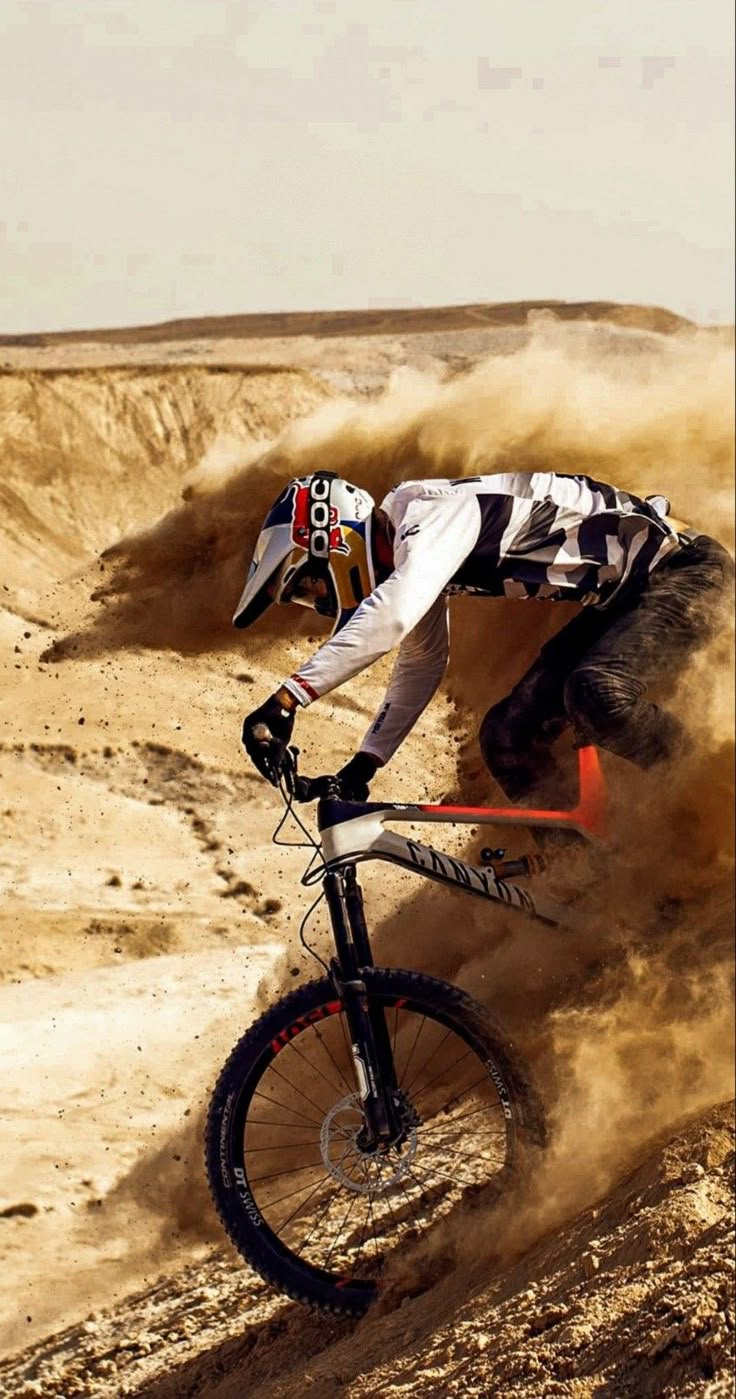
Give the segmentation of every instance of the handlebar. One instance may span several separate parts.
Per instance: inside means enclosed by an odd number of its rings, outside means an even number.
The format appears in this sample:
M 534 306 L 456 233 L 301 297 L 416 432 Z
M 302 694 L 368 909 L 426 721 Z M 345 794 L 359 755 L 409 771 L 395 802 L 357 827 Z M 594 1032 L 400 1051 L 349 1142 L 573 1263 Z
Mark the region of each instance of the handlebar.
M 290 746 L 285 752 L 281 767 L 281 775 L 288 792 L 297 802 L 306 803 L 329 797 L 342 797 L 339 779 L 334 774 L 313 779 L 298 774 L 298 761 L 299 749 L 295 746 Z

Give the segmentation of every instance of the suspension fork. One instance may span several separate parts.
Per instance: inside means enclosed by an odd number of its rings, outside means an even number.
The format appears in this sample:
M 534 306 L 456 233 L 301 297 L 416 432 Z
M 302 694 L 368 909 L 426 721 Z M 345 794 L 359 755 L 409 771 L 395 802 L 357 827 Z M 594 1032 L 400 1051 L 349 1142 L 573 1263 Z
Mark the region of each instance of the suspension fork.
M 363 897 L 354 866 L 349 866 L 345 876 L 345 902 L 359 967 L 372 967 L 374 963 L 364 912 Z M 369 1004 L 369 1014 L 379 1060 L 382 1081 L 387 1090 L 394 1091 L 397 1085 L 393 1051 L 383 1006 L 374 1001 Z
M 396 1078 L 390 1037 L 383 1007 L 369 1000 L 361 969 L 373 963 L 363 908 L 362 894 L 353 866 L 326 873 L 324 885 L 338 955 L 331 964 L 331 976 L 344 1006 L 350 1031 L 351 1045 L 364 1113 L 361 1147 L 367 1151 L 399 1139 L 401 1129 L 395 1098 Z

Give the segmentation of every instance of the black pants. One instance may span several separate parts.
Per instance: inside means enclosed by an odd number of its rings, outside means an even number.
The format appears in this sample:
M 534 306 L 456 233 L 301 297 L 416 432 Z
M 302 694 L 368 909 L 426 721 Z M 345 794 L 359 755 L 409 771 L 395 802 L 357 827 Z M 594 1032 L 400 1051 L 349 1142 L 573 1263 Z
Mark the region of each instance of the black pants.
M 679 721 L 647 698 L 650 683 L 675 677 L 693 653 L 717 631 L 721 601 L 733 580 L 734 566 L 729 554 L 718 542 L 702 534 L 663 562 L 633 599 L 602 610 L 592 607 L 583 610 L 543 647 L 536 661 L 505 699 L 488 710 L 480 729 L 480 745 L 484 760 L 511 800 L 534 798 L 552 802 L 560 798 L 561 775 L 550 749 L 567 725 L 572 725 L 577 744 L 594 743 L 646 769 L 676 754 L 684 738 Z

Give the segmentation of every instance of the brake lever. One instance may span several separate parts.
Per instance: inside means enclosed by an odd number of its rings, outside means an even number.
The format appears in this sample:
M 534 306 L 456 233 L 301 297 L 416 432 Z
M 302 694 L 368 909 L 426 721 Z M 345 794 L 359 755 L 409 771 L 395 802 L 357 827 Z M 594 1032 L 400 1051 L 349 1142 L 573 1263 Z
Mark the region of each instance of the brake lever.
M 300 751 L 295 744 L 286 749 L 281 766 L 281 774 L 288 794 L 292 799 L 301 803 L 305 803 L 315 799 L 320 794 L 313 790 L 315 784 L 312 780 L 298 773 L 298 759 Z
M 299 749 L 295 746 L 287 748 L 284 754 L 280 765 L 279 776 L 283 781 L 289 797 L 299 799 L 296 795 L 296 785 L 300 780 L 297 771 Z

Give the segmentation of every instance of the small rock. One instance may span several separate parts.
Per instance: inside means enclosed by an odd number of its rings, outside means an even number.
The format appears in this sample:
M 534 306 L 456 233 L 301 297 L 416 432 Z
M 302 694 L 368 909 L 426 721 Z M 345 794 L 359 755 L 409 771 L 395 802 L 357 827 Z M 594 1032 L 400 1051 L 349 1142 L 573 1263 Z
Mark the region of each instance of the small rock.
M 28 1202 L 22 1202 L 15 1205 L 11 1205 L 0 1211 L 0 1218 L 32 1218 L 39 1212 L 38 1208 L 35 1204 Z
M 677 1339 L 680 1326 L 677 1324 L 669 1327 L 657 1337 L 647 1351 L 648 1358 L 653 1359 L 660 1355 L 674 1343 Z
M 542 1312 L 531 1320 L 530 1327 L 532 1334 L 539 1334 L 558 1324 L 566 1318 L 568 1314 L 568 1308 L 562 1304 L 549 1306 Z
M 698 1163 L 691 1163 L 683 1174 L 683 1179 L 685 1183 L 692 1183 L 704 1178 L 705 1172 L 703 1166 Z
M 583 1271 L 586 1278 L 590 1279 L 595 1276 L 600 1267 L 600 1260 L 597 1254 L 591 1252 L 584 1255 L 582 1259 Z

